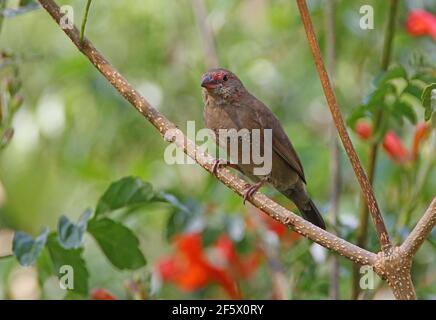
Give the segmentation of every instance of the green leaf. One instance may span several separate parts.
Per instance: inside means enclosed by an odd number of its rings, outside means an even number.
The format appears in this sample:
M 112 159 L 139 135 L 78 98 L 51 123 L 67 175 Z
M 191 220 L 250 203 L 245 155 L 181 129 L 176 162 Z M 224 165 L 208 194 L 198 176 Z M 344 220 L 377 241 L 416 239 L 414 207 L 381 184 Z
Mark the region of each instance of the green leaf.
M 185 204 L 180 204 L 174 203 L 175 209 L 171 214 L 167 222 L 166 231 L 166 237 L 168 241 L 175 235 L 189 231 L 191 226 L 197 222 L 199 217 L 201 213 L 201 209 L 199 205 L 194 201 L 189 199 Z
M 125 177 L 111 184 L 100 199 L 97 205 L 96 213 L 94 218 L 107 212 L 119 209 L 124 207 L 146 203 L 152 199 L 154 194 L 151 184 L 143 181 L 137 177 Z
M 425 88 L 427 84 L 422 80 L 418 78 L 414 78 L 409 81 L 409 84 L 405 91 L 406 92 L 412 95 L 421 100 L 422 93 Z
M 350 115 L 348 116 L 347 120 L 347 124 L 350 128 L 354 130 L 355 127 L 358 120 L 365 117 L 369 117 L 371 114 L 367 105 L 361 105 L 355 108 L 354 108 Z
M 19 7 L 23 7 L 35 2 L 35 0 L 20 0 L 19 3 Z
M 364 102 L 368 107 L 372 107 L 376 109 L 381 108 L 384 104 L 385 97 L 389 94 L 395 92 L 395 87 L 391 84 L 387 83 L 389 84 L 384 84 L 379 87 L 372 92 L 369 96 L 365 97 Z
M 177 199 L 177 197 L 169 193 L 164 192 L 160 191 L 162 192 L 158 192 L 154 195 L 153 200 L 154 201 L 166 202 L 171 204 L 176 208 L 182 211 L 186 212 L 190 212 L 190 209 Z
M 374 91 L 369 95 L 364 98 L 363 103 L 365 105 L 377 108 L 382 108 L 385 104 L 385 99 L 389 94 L 393 94 L 398 95 L 407 87 L 408 82 L 407 77 L 407 73 L 402 66 L 398 66 L 383 73 L 376 77 L 373 83 L 375 87 Z
M 22 266 L 26 266 L 33 265 L 37 259 L 44 247 L 47 239 L 48 232 L 48 228 L 46 226 L 37 238 L 35 239 L 30 235 L 26 233 L 20 231 L 16 231 L 14 235 L 13 242 L 13 252 L 19 262 Z
M 433 113 L 436 109 L 436 83 L 431 83 L 433 84 L 428 85 L 424 90 L 421 97 L 422 103 L 425 109 L 425 120 L 428 121 L 431 117 Z
M 73 288 L 67 291 L 73 291 L 80 294 L 84 295 L 88 295 L 88 283 L 89 273 L 86 267 L 85 261 L 83 260 L 82 256 L 83 249 L 66 249 L 62 247 L 58 241 L 57 233 L 51 233 L 47 241 L 47 246 L 55 269 L 55 273 L 60 280 L 65 275 L 61 273 L 61 268 L 67 266 L 71 267 L 73 271 Z
M 51 276 L 55 274 L 53 263 L 48 250 L 46 246 L 42 251 L 40 255 L 37 260 L 36 265 L 38 272 L 38 279 L 41 286 L 42 287 L 47 279 Z
M 146 261 L 142 253 L 139 248 L 139 242 L 137 238 L 131 230 L 120 223 L 119 223 L 107 218 L 103 218 L 99 220 L 90 220 L 88 227 L 88 231 L 94 238 L 106 256 L 113 265 L 119 269 L 124 269 L 135 270 L 145 265 Z
M 390 83 L 393 87 L 395 89 L 395 93 L 398 97 L 399 96 L 405 91 L 408 86 L 408 81 L 402 78 L 397 78 L 399 79 L 394 79 L 390 81 Z
M 221 235 L 222 231 L 220 228 L 210 227 L 206 227 L 202 233 L 202 241 L 203 247 L 207 247 L 210 246 L 217 241 L 218 237 Z
M 58 227 L 58 236 L 60 244 L 66 249 L 77 249 L 82 245 L 83 241 L 83 237 L 88 225 L 88 221 L 91 217 L 92 211 L 91 209 L 87 209 L 81 216 L 76 224 L 71 223 L 69 219 L 65 216 L 61 216 L 59 220 Z
M 394 79 L 399 79 L 399 78 L 407 80 L 407 73 L 403 66 L 397 66 L 393 68 L 392 68 L 385 72 L 384 72 L 376 78 L 375 83 L 378 87 L 387 83 Z
M 398 112 L 400 116 L 403 116 L 407 118 L 412 124 L 416 124 L 417 120 L 417 116 L 415 111 L 414 110 L 410 105 L 410 104 L 403 102 L 399 102 L 395 104 L 394 111 L 396 113 Z

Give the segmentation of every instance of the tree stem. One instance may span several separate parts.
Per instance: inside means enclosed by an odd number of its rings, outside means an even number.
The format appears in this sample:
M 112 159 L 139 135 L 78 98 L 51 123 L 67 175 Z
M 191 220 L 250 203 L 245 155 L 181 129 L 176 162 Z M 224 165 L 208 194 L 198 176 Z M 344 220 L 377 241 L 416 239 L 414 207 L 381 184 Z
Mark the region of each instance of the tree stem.
M 389 67 L 395 31 L 395 26 L 398 9 L 398 0 L 390 0 L 388 17 L 388 21 L 386 26 L 381 64 L 381 70 L 386 71 Z M 361 247 L 366 247 L 368 231 L 368 216 L 369 214 L 364 195 L 362 193 L 359 215 L 359 225 L 357 235 L 357 244 Z M 369 145 L 367 170 L 369 182 L 373 186 L 375 178 L 376 166 L 378 155 L 379 145 L 379 141 L 374 141 Z M 357 299 L 360 292 L 360 285 L 359 287 L 360 275 L 359 268 L 353 265 L 353 267 L 352 299 Z M 383 119 L 383 109 L 379 108 L 375 116 L 375 119 L 373 125 L 373 133 L 378 131 Z
M 86 5 L 85 12 L 82 21 L 80 35 L 80 42 L 83 42 L 87 20 L 88 18 L 89 10 L 92 0 L 88 0 L 87 4 Z
M 297 3 L 306 33 L 309 45 L 322 86 L 329 107 L 337 130 L 341 139 L 365 198 L 367 204 L 381 245 L 381 249 L 388 255 L 391 247 L 390 239 L 373 191 L 365 172 L 362 167 L 361 163 L 349 136 L 337 102 L 327 74 L 313 28 L 311 20 L 305 0 L 297 0 Z

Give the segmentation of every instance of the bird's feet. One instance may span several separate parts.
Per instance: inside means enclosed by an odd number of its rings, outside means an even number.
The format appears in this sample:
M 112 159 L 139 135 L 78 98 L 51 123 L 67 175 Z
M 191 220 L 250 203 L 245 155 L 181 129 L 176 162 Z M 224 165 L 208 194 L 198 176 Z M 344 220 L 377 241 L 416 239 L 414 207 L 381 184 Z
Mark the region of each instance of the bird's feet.
M 226 166 L 230 163 L 227 160 L 223 159 L 214 159 L 212 166 L 212 172 L 215 176 L 217 173 L 217 169 L 222 166 Z
M 244 190 L 243 199 L 243 203 L 244 205 L 246 201 L 253 196 L 255 192 L 256 192 L 261 188 L 264 183 L 264 181 L 260 181 L 252 185 L 248 184 L 246 185 L 246 189 Z
M 215 176 L 217 173 L 217 171 L 219 167 L 230 167 L 234 169 L 240 170 L 238 166 L 234 164 L 233 164 L 227 160 L 223 159 L 215 159 L 212 164 L 212 172 Z

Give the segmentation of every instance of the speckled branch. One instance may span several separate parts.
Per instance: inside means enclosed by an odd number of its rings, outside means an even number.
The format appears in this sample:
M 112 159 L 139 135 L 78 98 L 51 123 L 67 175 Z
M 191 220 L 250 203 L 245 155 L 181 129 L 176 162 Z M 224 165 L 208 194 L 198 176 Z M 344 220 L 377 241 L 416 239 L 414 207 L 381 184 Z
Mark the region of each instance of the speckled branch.
M 298 6 L 309 44 L 324 92 L 331 113 L 338 132 L 346 152 L 366 200 L 382 249 L 385 253 L 389 253 L 391 245 L 388 233 L 377 203 L 373 190 L 359 159 L 347 131 L 335 96 L 327 73 L 323 61 L 313 28 L 309 12 L 305 0 L 297 0 Z
M 190 157 L 211 173 L 213 158 L 189 139 L 171 122 L 157 110 L 129 84 L 127 80 L 114 68 L 86 38 L 81 44 L 78 28 L 62 29 L 77 47 L 124 98 L 130 102 L 143 116 L 153 124 L 166 141 L 175 143 L 179 147 Z M 317 227 L 273 201 L 261 193 L 256 193 L 250 202 L 270 216 L 304 236 L 318 243 L 323 246 L 336 252 L 359 264 L 366 265 L 373 265 L 377 259 L 375 254 L 360 248 L 336 236 Z M 242 197 L 247 183 L 224 168 L 219 168 L 217 178 L 228 187 Z M 39 0 L 44 9 L 49 13 L 58 24 L 61 18 L 61 14 L 58 5 L 52 0 Z
M 431 232 L 436 224 L 436 197 L 434 197 L 430 205 L 423 216 L 401 246 L 401 248 L 406 256 L 413 257 L 423 243 L 427 237 Z

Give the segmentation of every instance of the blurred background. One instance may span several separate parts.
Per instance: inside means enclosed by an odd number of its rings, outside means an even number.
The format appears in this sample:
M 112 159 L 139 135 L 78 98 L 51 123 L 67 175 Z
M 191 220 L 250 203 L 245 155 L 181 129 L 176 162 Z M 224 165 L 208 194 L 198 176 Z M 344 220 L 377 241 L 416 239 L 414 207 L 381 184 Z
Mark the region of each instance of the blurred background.
M 90 275 L 89 284 L 93 294 L 108 295 L 118 298 L 227 298 L 268 299 L 272 298 L 329 299 L 331 254 L 308 240 L 280 227 L 249 205 L 244 206 L 241 199 L 197 165 L 167 165 L 163 158 L 166 144 L 151 125 L 125 101 L 118 94 L 75 47 L 44 10 L 39 9 L 3 20 L 0 38 L 0 48 L 14 56 L 21 85 L 20 94 L 24 101 L 11 119 L 14 134 L 9 144 L 0 151 L 0 299 L 47 299 L 62 298 L 64 294 L 53 276 L 41 284 L 35 268 L 20 266 L 10 254 L 13 230 L 21 230 L 36 236 L 45 225 L 54 230 L 60 215 L 65 214 L 75 221 L 87 207 L 93 207 L 110 183 L 126 176 L 137 176 L 153 185 L 154 189 L 172 194 L 196 216 L 170 235 L 168 230 L 175 213 L 173 206 L 163 203 L 154 203 L 130 210 L 123 220 L 138 237 L 148 265 L 135 271 L 119 271 L 110 264 L 90 237 L 85 236 L 84 258 Z M 207 12 L 206 21 L 213 33 L 220 65 L 236 73 L 248 89 L 271 108 L 281 121 L 304 165 L 310 193 L 326 218 L 330 210 L 331 176 L 331 119 L 308 47 L 296 4 L 286 0 L 205 1 Z M 195 120 L 199 130 L 202 125 L 201 75 L 208 67 L 199 24 L 194 13 L 195 1 L 146 0 L 104 1 L 94 0 L 91 5 L 85 34 L 111 63 L 157 108 L 185 132 L 187 120 Z M 379 74 L 388 1 L 351 1 L 336 1 L 336 43 L 335 90 L 345 119 L 372 90 L 372 81 Z M 388 228 L 398 243 L 422 215 L 436 192 L 436 175 L 430 137 L 420 144 L 419 159 L 416 163 L 400 163 L 388 152 L 380 152 L 377 164 L 375 191 Z M 407 31 L 406 21 L 410 11 L 419 8 L 436 13 L 436 3 L 429 1 L 400 1 L 391 64 L 408 67 L 414 55 L 424 56 L 435 73 L 436 50 L 435 35 L 416 36 Z M 358 183 L 341 147 L 340 156 L 342 185 L 339 203 L 337 232 L 351 242 L 356 242 L 360 197 Z M 418 298 L 436 299 L 435 232 L 415 258 L 413 272 Z M 308 1 L 321 49 L 326 52 L 325 1 Z M 414 187 L 423 163 L 430 164 L 405 225 L 397 224 L 408 194 Z M 178 255 L 186 262 L 186 246 L 207 261 L 208 267 L 187 274 L 175 266 Z M 351 298 L 352 263 L 339 257 L 339 299 Z M 406 149 L 411 149 L 417 125 L 407 122 L 394 128 Z M 374 29 L 363 30 L 359 27 L 360 7 L 368 4 L 374 8 Z M 374 289 L 363 293 L 364 298 L 391 298 L 390 290 L 376 279 Z M 86 0 L 57 1 L 73 6 L 75 25 L 80 25 Z M 366 163 L 368 143 L 349 128 L 361 160 Z M 291 209 L 296 209 L 272 189 L 264 188 L 264 192 Z M 378 244 L 370 222 L 368 250 L 378 251 Z M 415 108 L 417 123 L 424 121 L 424 108 Z M 8 77 L 7 67 L 2 67 L 2 81 Z M 17 1 L 8 1 L 7 7 L 16 8 Z M 238 292 L 234 291 L 228 283 L 237 282 Z M 228 276 L 217 274 L 224 270 Z

